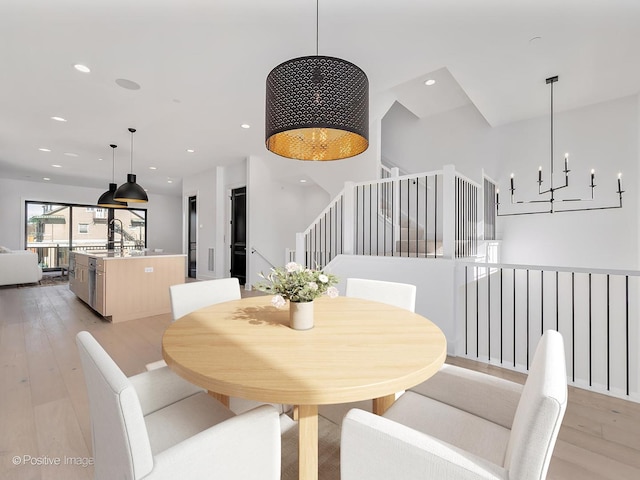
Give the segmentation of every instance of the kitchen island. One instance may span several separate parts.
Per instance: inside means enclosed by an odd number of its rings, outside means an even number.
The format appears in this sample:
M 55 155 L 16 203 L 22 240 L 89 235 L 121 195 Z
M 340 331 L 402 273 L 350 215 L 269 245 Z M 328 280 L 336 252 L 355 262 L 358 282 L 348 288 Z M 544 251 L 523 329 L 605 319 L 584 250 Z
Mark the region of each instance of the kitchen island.
M 169 286 L 185 282 L 186 254 L 170 254 L 151 252 L 138 252 L 124 253 L 108 251 L 70 251 L 69 276 L 69 288 L 84 302 L 99 314 L 114 323 L 171 312 Z

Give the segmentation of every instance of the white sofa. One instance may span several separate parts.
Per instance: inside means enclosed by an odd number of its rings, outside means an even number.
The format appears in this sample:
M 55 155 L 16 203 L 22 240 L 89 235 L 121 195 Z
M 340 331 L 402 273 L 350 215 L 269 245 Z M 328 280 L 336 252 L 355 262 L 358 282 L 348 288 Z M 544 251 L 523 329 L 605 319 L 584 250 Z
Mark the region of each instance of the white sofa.
M 36 253 L 26 250 L 12 251 L 4 253 L 0 253 L 0 286 L 9 285 L 31 283 L 39 282 L 42 277 L 42 270 L 38 263 L 38 257 Z

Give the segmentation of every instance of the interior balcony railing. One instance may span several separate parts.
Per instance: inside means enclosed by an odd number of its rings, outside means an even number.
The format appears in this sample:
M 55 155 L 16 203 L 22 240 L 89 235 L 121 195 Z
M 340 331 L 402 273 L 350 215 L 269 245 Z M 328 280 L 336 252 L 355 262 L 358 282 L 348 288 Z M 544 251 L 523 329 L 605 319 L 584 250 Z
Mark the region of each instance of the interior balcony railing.
M 640 336 L 638 302 L 640 287 L 640 271 L 632 271 L 457 262 L 456 283 L 457 355 L 519 371 L 527 371 L 538 340 L 546 329 L 553 329 L 562 333 L 565 343 L 568 380 L 575 386 L 622 398 L 640 401 L 640 364 L 639 351 Z
M 443 170 L 399 176 L 397 168 L 384 170 L 389 174 L 377 180 L 357 183 L 347 182 L 342 190 L 304 232 L 297 234 L 296 243 L 296 262 L 323 269 L 338 254 L 411 257 L 420 258 L 464 258 L 478 255 L 478 243 L 481 239 L 482 186 L 458 173 L 453 166 L 445 166 Z

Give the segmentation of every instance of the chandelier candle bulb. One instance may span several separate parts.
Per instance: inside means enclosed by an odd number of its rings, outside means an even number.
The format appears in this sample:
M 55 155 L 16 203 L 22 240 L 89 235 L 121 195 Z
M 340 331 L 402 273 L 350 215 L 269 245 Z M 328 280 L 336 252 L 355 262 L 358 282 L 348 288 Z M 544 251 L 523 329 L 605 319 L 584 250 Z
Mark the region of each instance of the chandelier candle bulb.
M 542 182 L 542 166 L 539 166 L 538 175 L 538 183 L 541 184 Z
M 569 153 L 565 153 L 565 159 L 564 157 L 565 163 L 565 173 L 567 173 L 569 172 L 568 167 L 568 163 Z
M 514 190 L 514 174 L 512 173 L 510 177 L 510 188 L 513 193 Z
M 589 185 L 593 188 L 595 185 L 594 186 L 595 171 L 593 168 L 591 171 L 591 185 Z
M 620 172 L 618 175 L 617 182 L 618 180 L 618 193 L 622 193 L 621 183 L 621 179 L 622 175 Z

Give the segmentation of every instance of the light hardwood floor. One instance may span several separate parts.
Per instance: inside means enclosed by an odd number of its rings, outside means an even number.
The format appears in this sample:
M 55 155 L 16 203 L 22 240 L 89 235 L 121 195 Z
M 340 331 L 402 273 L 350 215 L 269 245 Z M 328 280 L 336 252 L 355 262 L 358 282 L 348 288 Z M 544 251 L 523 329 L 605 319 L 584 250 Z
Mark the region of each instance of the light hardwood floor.
M 0 295 L 0 478 L 9 480 L 92 479 L 93 468 L 74 464 L 91 457 L 91 437 L 87 399 L 80 363 L 75 344 L 75 334 L 82 330 L 90 331 L 104 347 L 128 376 L 142 372 L 145 364 L 161 357 L 160 344 L 163 331 L 170 322 L 170 314 L 113 324 L 105 322 L 69 292 L 67 284 L 43 287 L 1 287 Z M 640 405 L 570 387 L 569 404 L 552 461 L 548 479 L 612 479 L 640 479 Z M 458 359 L 450 359 L 451 362 L 522 382 L 523 375 Z M 36 465 L 31 463 L 58 461 L 62 465 Z M 19 458 L 18 465 L 14 464 L 14 458 Z

